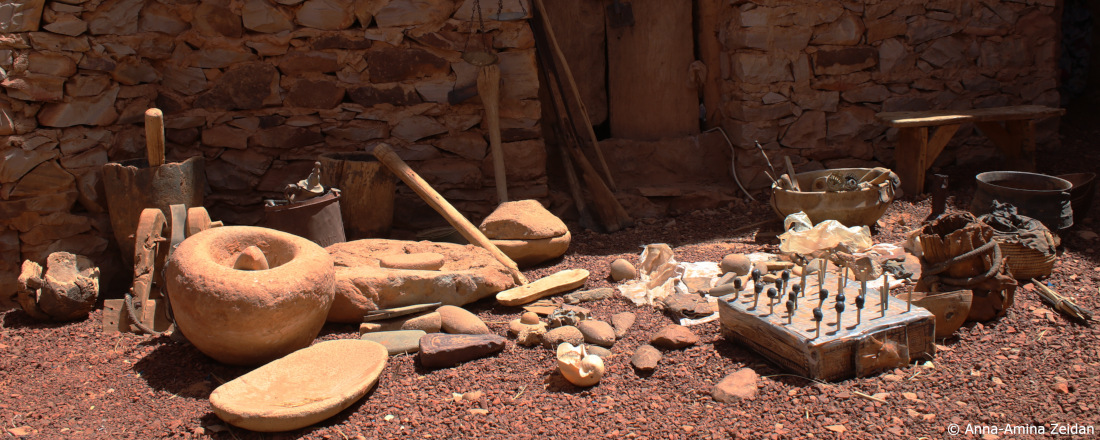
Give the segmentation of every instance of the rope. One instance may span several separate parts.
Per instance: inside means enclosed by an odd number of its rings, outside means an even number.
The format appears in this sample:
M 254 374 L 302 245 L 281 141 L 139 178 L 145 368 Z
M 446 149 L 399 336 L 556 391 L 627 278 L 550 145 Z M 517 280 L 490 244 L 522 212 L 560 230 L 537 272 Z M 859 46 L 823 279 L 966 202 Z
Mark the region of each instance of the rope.
M 154 331 L 153 329 L 146 326 L 137 318 L 138 315 L 133 304 L 133 297 L 132 290 L 128 290 L 125 294 L 124 301 L 131 323 L 136 326 L 145 333 L 158 338 L 163 333 Z
M 983 282 L 997 275 L 1002 270 L 1003 260 L 1000 248 L 996 246 L 996 241 L 990 241 L 983 245 L 968 252 L 952 258 L 935 266 L 926 272 L 927 276 L 921 276 L 930 284 L 938 281 L 949 285 L 963 287 L 975 285 Z M 993 263 L 989 269 L 985 273 L 971 277 L 962 278 L 942 277 L 935 275 L 944 271 L 949 266 L 987 251 L 991 244 L 993 249 Z

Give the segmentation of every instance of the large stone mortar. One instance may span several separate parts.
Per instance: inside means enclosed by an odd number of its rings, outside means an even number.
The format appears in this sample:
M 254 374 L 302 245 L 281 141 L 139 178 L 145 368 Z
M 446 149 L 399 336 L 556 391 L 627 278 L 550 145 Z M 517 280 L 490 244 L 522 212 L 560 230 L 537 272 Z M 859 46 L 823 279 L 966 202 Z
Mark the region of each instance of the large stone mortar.
M 166 267 L 167 289 L 176 323 L 185 336 L 203 353 L 223 363 L 239 365 L 255 365 L 270 361 L 310 345 L 323 325 L 334 298 L 334 260 L 323 248 L 304 238 L 265 228 L 245 226 L 228 226 L 209 229 L 186 239 L 175 251 Z M 257 246 L 266 256 L 270 270 L 234 270 L 235 259 L 249 246 Z

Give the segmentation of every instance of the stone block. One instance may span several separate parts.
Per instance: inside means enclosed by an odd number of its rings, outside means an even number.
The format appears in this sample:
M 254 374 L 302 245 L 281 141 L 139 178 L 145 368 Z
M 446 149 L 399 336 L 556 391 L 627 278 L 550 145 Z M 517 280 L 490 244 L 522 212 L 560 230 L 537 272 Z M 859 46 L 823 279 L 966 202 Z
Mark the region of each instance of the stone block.
M 739 52 L 732 56 L 733 71 L 736 80 L 753 83 L 764 84 L 793 80 L 790 61 L 785 59 L 761 52 Z
M 195 107 L 231 110 L 244 110 L 261 108 L 269 101 L 279 99 L 279 72 L 273 65 L 261 62 L 251 62 L 235 66 L 229 69 L 218 78 L 211 90 L 198 96 L 195 101 Z
M 348 89 L 348 94 L 352 101 L 358 104 L 368 107 L 374 106 L 380 104 L 390 104 L 396 106 L 403 106 L 419 104 L 424 102 L 413 86 L 402 84 L 385 84 L 381 85 L 370 85 Z
M 391 131 L 391 135 L 405 141 L 412 142 L 439 134 L 447 132 L 446 127 L 434 119 L 426 116 L 419 115 L 403 119 L 395 125 Z
M 241 17 L 244 27 L 255 32 L 274 34 L 295 29 L 294 25 L 289 16 L 289 15 L 270 3 L 266 0 L 245 0 L 241 12 Z
M 860 71 L 876 65 L 878 52 L 873 47 L 860 47 L 856 48 L 822 49 L 811 55 L 814 73 L 818 75 L 842 75 Z
M 80 35 L 87 31 L 88 26 L 86 22 L 72 15 L 66 14 L 57 17 L 53 22 L 43 25 L 42 28 L 47 31 L 56 34 L 75 37 Z
M 367 55 L 369 77 L 372 83 L 388 83 L 449 74 L 450 63 L 430 52 L 421 49 L 397 47 L 374 49 Z
M 79 98 L 72 98 L 68 102 L 56 103 L 49 103 L 43 106 L 37 116 L 38 122 L 41 126 L 52 127 L 68 127 L 76 125 L 88 125 L 101 126 L 110 125 L 117 119 L 118 115 L 114 108 L 114 104 L 119 91 L 119 87 L 115 87 L 98 96 Z
M 392 0 L 374 14 L 374 20 L 380 28 L 416 26 L 443 22 L 453 13 L 453 1 Z M 462 20 L 467 20 L 470 16 L 465 16 Z
M 299 107 L 321 109 L 330 109 L 335 107 L 341 103 L 345 94 L 345 89 L 332 81 L 298 80 L 294 85 L 286 97 L 285 104 L 290 107 Z
M 45 0 L 13 0 L 0 5 L 0 33 L 31 32 L 38 31 Z
M 297 127 L 285 125 L 280 125 L 273 127 L 264 129 L 250 137 L 250 144 L 261 147 L 283 149 L 298 149 L 323 143 L 325 138 L 320 132 L 319 128 Z
M 780 141 L 782 145 L 790 148 L 805 149 L 815 149 L 823 145 L 826 135 L 826 121 L 825 112 L 821 111 L 806 111 L 793 123 L 789 126 Z
M 144 0 L 109 0 L 98 5 L 87 17 L 89 32 L 93 35 L 130 35 L 138 32 L 139 14 L 144 4 Z
M 858 44 L 863 37 L 866 29 L 861 19 L 850 12 L 845 12 L 840 18 L 833 22 L 821 25 L 813 29 L 812 43 L 816 45 L 832 45 L 849 46 Z
M 295 21 L 300 25 L 315 29 L 330 30 L 339 30 L 348 28 L 355 22 L 356 18 L 353 7 L 353 0 L 309 0 L 304 2 L 297 12 Z

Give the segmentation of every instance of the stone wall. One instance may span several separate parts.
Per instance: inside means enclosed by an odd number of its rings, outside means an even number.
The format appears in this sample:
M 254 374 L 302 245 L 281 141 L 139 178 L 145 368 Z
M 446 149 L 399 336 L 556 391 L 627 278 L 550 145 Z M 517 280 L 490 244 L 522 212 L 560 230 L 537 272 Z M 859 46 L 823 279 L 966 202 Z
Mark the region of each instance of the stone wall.
M 798 170 L 860 166 L 892 165 L 897 133 L 873 121 L 874 114 L 881 111 L 957 109 L 1024 104 L 1059 106 L 1057 63 L 1059 33 L 1057 0 L 735 0 L 721 3 L 717 29 L 704 30 L 700 38 L 716 37 L 720 44 L 716 59 L 710 60 L 721 101 L 713 120 L 722 125 L 741 149 L 737 155 L 743 182 L 757 188 L 769 184 L 760 155 L 752 146 L 758 139 L 773 160 L 790 155 Z M 977 162 L 997 159 L 996 150 L 971 127 L 963 127 L 936 164 Z M 1054 118 L 1040 124 L 1038 139 L 1041 150 L 1057 143 L 1057 122 Z
M 65 250 L 95 257 L 106 266 L 117 260 L 99 172 L 104 163 L 145 156 L 143 112 L 152 106 L 164 110 L 168 161 L 205 156 L 208 185 L 206 204 L 214 218 L 232 224 L 254 224 L 262 217 L 262 198 L 277 196 L 285 184 L 305 178 L 313 161 L 322 153 L 367 150 L 385 140 L 446 197 L 475 220 L 495 207 L 492 171 L 476 88 L 477 69 L 460 58 L 471 28 L 471 0 L 57 0 L 18 0 L 0 5 L 0 254 L 0 299 L 10 292 L 22 258 L 43 261 L 50 251 Z M 482 2 L 488 41 L 498 51 L 503 80 L 501 110 L 508 179 L 513 198 L 544 198 L 548 196 L 533 38 L 524 16 L 529 6 L 508 0 L 497 22 L 497 2 Z M 443 221 L 406 189 L 398 192 L 395 225 L 414 228 Z

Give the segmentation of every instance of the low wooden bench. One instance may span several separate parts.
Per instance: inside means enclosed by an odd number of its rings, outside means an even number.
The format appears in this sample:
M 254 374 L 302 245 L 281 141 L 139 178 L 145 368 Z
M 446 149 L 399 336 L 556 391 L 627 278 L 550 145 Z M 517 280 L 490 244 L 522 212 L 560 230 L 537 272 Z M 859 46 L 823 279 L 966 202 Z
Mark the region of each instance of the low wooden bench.
M 890 126 L 899 128 L 896 155 L 896 171 L 901 179 L 901 185 L 906 194 L 918 194 L 923 192 L 926 172 L 963 123 L 973 123 L 1005 153 L 1010 168 L 1025 171 L 1034 171 L 1036 150 L 1035 139 L 1035 122 L 1040 119 L 1065 114 L 1065 109 L 1034 105 L 1017 106 L 963 110 L 889 112 L 877 113 L 876 119 Z M 930 128 L 935 128 L 930 137 Z

